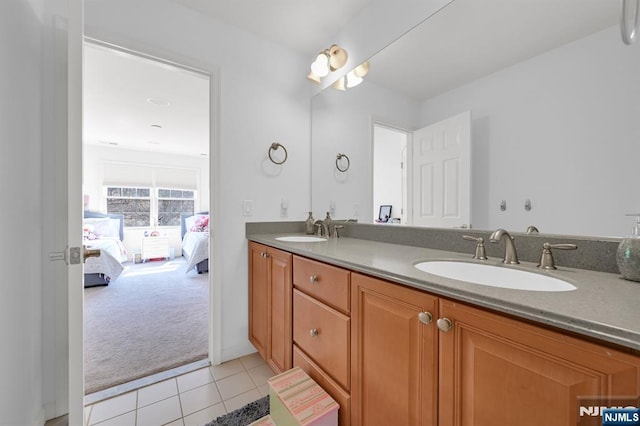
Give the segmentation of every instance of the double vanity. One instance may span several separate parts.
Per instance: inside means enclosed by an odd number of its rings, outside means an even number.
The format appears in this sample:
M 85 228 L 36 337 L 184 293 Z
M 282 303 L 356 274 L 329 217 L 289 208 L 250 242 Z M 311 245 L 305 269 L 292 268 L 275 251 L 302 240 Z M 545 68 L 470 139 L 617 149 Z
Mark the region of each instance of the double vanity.
M 388 242 L 383 233 L 395 231 L 392 226 L 345 224 L 341 238 L 322 238 L 304 235 L 296 223 L 280 224 L 247 224 L 249 244 L 249 338 L 276 373 L 299 365 L 338 401 L 340 425 L 484 425 L 507 424 L 530 425 L 577 425 L 600 424 L 600 417 L 585 416 L 580 406 L 608 406 L 625 397 L 624 404 L 637 406 L 640 393 L 640 284 L 624 280 L 614 273 L 566 267 L 566 254 L 558 255 L 556 270 L 538 268 L 532 254 L 522 250 L 520 264 L 506 265 L 502 262 L 506 243 L 490 244 L 488 260 L 474 259 L 474 246 L 462 243 L 467 252 L 451 251 L 435 231 L 415 229 L 408 231 L 424 240 L 426 244 Z M 548 238 L 515 236 L 517 249 L 531 245 L 541 248 Z M 597 248 L 604 259 L 615 244 L 605 241 Z M 462 240 L 463 232 L 449 230 L 448 237 Z M 577 262 L 592 254 L 573 250 Z M 578 246 L 590 246 L 601 242 L 583 241 Z

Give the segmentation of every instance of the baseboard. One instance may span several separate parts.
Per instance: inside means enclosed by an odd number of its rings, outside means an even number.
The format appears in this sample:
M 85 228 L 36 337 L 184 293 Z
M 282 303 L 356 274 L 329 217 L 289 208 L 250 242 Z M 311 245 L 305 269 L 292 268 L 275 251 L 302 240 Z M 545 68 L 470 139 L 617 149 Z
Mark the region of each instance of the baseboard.
M 44 420 L 49 421 L 54 420 L 52 419 L 57 419 L 68 414 L 68 410 L 65 408 L 60 408 L 56 402 L 50 402 L 45 404 L 44 403 L 43 412 Z M 43 420 L 43 422 L 39 425 L 45 424 Z
M 248 342 L 246 344 L 233 346 L 227 348 L 223 348 L 222 353 L 222 362 L 230 361 L 231 360 L 255 353 L 256 351 L 255 347 Z
M 45 409 L 43 406 L 41 409 L 36 412 L 31 424 L 35 426 L 41 426 L 45 424 Z

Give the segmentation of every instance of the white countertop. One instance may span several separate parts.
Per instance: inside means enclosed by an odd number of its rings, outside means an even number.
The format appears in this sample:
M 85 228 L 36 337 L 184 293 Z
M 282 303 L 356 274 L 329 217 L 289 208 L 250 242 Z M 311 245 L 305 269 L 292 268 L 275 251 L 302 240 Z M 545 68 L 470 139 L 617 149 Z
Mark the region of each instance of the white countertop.
M 502 265 L 501 259 L 494 258 L 484 261 L 476 261 L 468 254 L 350 238 L 333 238 L 323 242 L 304 243 L 279 241 L 275 238 L 289 234 L 253 234 L 246 236 L 250 240 L 284 250 L 289 252 L 427 291 L 434 294 L 488 308 L 630 348 L 640 350 L 640 283 L 625 280 L 616 274 L 561 267 L 554 271 L 539 270 L 534 263 L 523 262 L 519 265 L 509 266 Z M 415 268 L 414 264 L 428 260 L 458 260 L 499 265 L 549 275 L 569 282 L 577 287 L 575 291 L 561 292 L 545 292 L 504 289 L 469 283 L 445 278 L 423 272 Z

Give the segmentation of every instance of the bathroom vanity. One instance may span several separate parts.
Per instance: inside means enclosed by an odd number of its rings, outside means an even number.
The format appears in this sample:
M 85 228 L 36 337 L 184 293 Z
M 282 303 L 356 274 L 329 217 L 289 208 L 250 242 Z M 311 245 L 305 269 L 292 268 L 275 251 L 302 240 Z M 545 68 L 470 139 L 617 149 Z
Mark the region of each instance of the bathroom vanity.
M 636 397 L 621 402 L 637 406 L 640 393 L 640 311 L 635 306 L 640 296 L 640 285 L 620 279 L 617 274 L 562 267 L 552 272 L 536 270 L 536 263 L 524 262 L 514 268 L 548 275 L 571 283 L 576 290 L 560 292 L 529 291 L 489 287 L 445 278 L 420 271 L 413 265 L 430 260 L 452 260 L 500 265 L 500 259 L 491 256 L 488 261 L 474 261 L 471 254 L 354 238 L 329 239 L 317 242 L 287 242 L 276 239 L 285 234 L 248 233 L 249 249 L 250 339 L 276 373 L 299 365 L 340 404 L 340 425 L 492 425 L 501 424 L 534 425 L 601 425 L 601 417 L 581 415 L 580 407 L 609 406 L 619 401 L 615 397 Z

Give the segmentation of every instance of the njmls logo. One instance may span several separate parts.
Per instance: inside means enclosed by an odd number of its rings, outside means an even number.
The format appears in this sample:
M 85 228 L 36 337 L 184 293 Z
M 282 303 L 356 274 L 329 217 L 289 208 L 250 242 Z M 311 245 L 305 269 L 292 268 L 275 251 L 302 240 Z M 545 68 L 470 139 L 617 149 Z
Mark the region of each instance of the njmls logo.
M 581 417 L 586 416 L 595 416 L 599 417 L 603 416 L 604 410 L 638 410 L 638 408 L 633 406 L 621 407 L 596 406 L 595 406 L 580 406 L 579 413 Z
M 602 426 L 636 426 L 640 425 L 640 410 L 637 408 L 626 408 L 624 409 L 605 409 L 602 414 Z
M 594 396 L 584 397 L 577 398 L 577 426 L 640 426 L 640 397 L 636 396 Z

